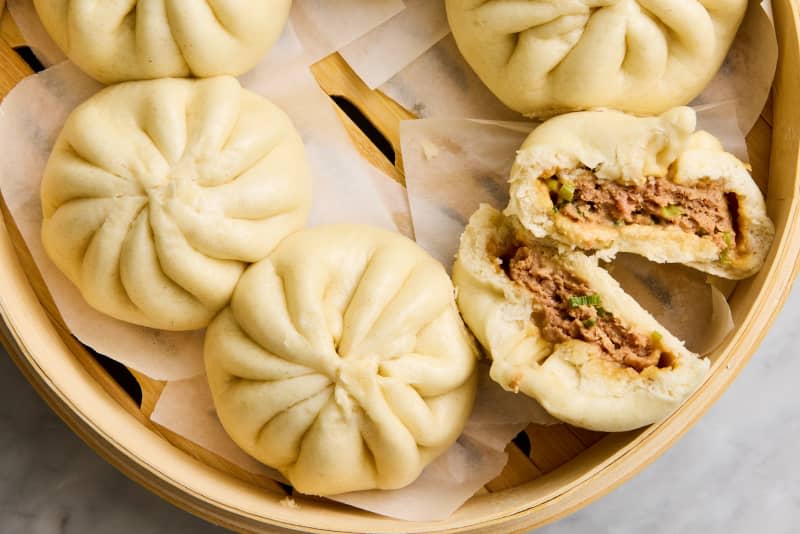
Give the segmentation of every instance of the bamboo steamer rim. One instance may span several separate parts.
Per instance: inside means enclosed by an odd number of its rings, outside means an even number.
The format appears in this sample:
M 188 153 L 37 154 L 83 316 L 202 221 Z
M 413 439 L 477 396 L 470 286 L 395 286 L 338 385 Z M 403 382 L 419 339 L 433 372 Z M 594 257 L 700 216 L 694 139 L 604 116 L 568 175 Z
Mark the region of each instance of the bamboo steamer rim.
M 238 480 L 178 450 L 112 399 L 72 355 L 29 283 L 5 224 L 0 221 L 0 339 L 26 378 L 51 407 L 90 447 L 130 478 L 179 507 L 212 522 L 235 530 L 269 532 L 296 530 L 319 532 L 369 531 L 374 532 L 501 532 L 522 531 L 554 521 L 606 494 L 652 462 L 696 422 L 729 385 L 755 351 L 788 296 L 789 289 L 800 267 L 800 189 L 800 93 L 795 85 L 800 66 L 800 37 L 798 33 L 798 5 L 792 0 L 775 0 L 773 5 L 780 49 L 779 67 L 774 86 L 775 110 L 770 175 L 782 180 L 770 185 L 769 211 L 776 219 L 778 233 L 766 267 L 751 284 L 753 296 L 750 308 L 737 322 L 741 325 L 718 354 L 715 372 L 687 402 L 666 420 L 638 432 L 609 436 L 595 446 L 606 458 L 600 462 L 580 456 L 557 471 L 529 483 L 501 493 L 475 497 L 448 520 L 437 522 L 407 522 L 386 518 L 331 503 L 307 503 L 296 509 L 281 506 L 275 496 Z M 4 95 L 28 70 L 2 43 L 0 90 Z M 544 496 L 532 503 L 528 496 L 533 483 Z

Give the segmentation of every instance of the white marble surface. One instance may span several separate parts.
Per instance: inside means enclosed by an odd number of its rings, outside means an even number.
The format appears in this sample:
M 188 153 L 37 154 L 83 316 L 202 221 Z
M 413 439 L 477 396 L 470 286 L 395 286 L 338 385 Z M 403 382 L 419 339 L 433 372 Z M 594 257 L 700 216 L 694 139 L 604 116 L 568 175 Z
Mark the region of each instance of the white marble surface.
M 778 534 L 800 532 L 800 457 L 797 453 L 800 434 L 800 291 L 799 285 L 756 356 L 725 395 L 687 435 L 649 468 L 615 492 L 567 518 L 538 531 L 546 534 L 627 533 Z M 223 532 L 157 499 L 121 475 L 93 453 L 39 399 L 5 355 L 0 355 L 0 533 L 150 534 Z

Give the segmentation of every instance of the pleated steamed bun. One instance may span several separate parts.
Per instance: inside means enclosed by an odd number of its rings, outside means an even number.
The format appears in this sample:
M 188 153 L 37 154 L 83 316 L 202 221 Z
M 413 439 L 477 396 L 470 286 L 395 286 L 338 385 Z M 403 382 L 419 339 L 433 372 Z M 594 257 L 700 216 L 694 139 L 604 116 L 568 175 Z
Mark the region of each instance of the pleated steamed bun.
M 686 104 L 701 92 L 718 70 L 734 38 L 746 10 L 748 0 L 563 0 L 447 0 L 447 13 L 454 37 L 461 52 L 476 73 L 496 96 L 509 107 L 528 116 L 550 116 L 567 111 L 595 108 L 612 108 L 639 114 L 661 113 L 672 107 Z
M 280 36 L 288 16 L 292 0 L 34 0 L 35 7 L 46 30 L 66 55 L 89 75 L 104 83 L 170 77 L 209 77 L 221 75 L 239 75 L 253 68 Z
M 311 205 L 311 181 L 302 141 L 287 115 L 269 101 L 242 88 L 234 77 L 223 77 L 200 80 L 167 79 L 120 84 L 103 90 L 75 109 L 68 119 L 47 163 L 41 188 L 43 246 L 56 265 L 74 283 L 91 306 L 118 319 L 167 331 L 203 328 L 228 301 L 245 266 L 268 255 L 282 238 L 304 225 Z
M 424 467 L 457 440 L 473 407 L 476 385 L 476 349 L 457 312 L 452 284 L 443 267 L 412 241 L 389 231 L 358 225 L 331 225 L 298 232 L 286 238 L 269 257 L 250 267 L 242 277 L 230 304 L 208 327 L 205 345 L 205 366 L 216 409 L 223 426 L 236 443 L 256 459 L 281 471 L 297 490 L 307 494 L 328 495 L 360 490 L 401 488 L 416 480 Z

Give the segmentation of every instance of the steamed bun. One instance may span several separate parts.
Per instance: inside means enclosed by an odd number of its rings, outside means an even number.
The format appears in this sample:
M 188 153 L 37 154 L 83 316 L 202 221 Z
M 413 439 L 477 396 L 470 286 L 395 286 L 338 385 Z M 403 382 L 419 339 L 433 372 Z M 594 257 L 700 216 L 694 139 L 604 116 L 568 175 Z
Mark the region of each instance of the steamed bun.
M 597 257 L 574 251 L 560 251 L 547 241 L 537 239 L 523 229 L 513 217 L 507 217 L 488 205 L 482 205 L 472 216 L 461 238 L 459 251 L 453 269 L 453 279 L 458 291 L 458 306 L 466 323 L 492 359 L 490 377 L 505 389 L 533 397 L 553 416 L 574 426 L 605 432 L 628 431 L 659 421 L 671 413 L 702 384 L 709 371 L 710 361 L 691 352 L 621 288 L 606 270 L 599 266 Z M 600 309 L 584 304 L 577 305 L 563 299 L 564 292 L 573 293 L 570 299 L 590 295 L 598 299 Z M 516 263 L 522 249 L 535 261 Z M 518 277 L 520 266 L 523 271 L 530 269 L 530 278 Z M 641 348 L 652 352 L 642 355 Z
M 706 131 L 696 130 L 696 116 L 693 108 L 677 107 L 659 116 L 638 117 L 612 110 L 577 112 L 561 115 L 544 122 L 531 133 L 518 151 L 511 173 L 510 199 L 506 214 L 514 216 L 536 237 L 548 237 L 570 247 L 594 251 L 607 259 L 620 252 L 636 253 L 658 263 L 681 263 L 716 276 L 740 280 L 753 275 L 763 266 L 774 237 L 774 226 L 767 214 L 765 199 L 745 164 L 724 149 L 720 141 Z M 553 188 L 570 187 L 569 201 L 564 201 Z
M 733 40 L 746 10 L 747 0 L 564 0 L 446 0 L 448 19 L 460 51 L 477 74 L 495 95 L 509 107 L 528 116 L 550 116 L 564 111 L 606 107 L 641 114 L 660 113 L 674 106 L 686 104 L 702 91 L 718 70 Z
M 200 80 L 165 79 L 121 84 L 104 89 L 73 111 L 57 140 L 45 170 L 41 191 L 43 216 L 42 241 L 48 254 L 94 308 L 121 320 L 167 331 L 203 328 L 228 301 L 245 266 L 266 256 L 282 238 L 305 225 L 311 202 L 310 177 L 302 141 L 287 115 L 267 100 L 242 88 L 235 78 L 223 77 Z
M 359 225 L 332 225 L 302 231 L 287 237 L 269 257 L 250 267 L 243 275 L 230 304 L 208 327 L 205 348 L 206 369 L 218 416 L 231 438 L 251 456 L 281 471 L 297 490 L 307 494 L 328 495 L 360 490 L 402 488 L 416 479 L 426 465 L 457 440 L 471 411 L 476 389 L 476 350 L 455 306 L 453 286 L 443 267 L 409 239 L 383 230 Z
M 59 0 L 34 0 L 35 7 L 46 30 L 66 55 L 88 74 L 104 83 L 168 77 L 239 75 L 253 68 L 278 38 L 288 18 L 291 0 Z

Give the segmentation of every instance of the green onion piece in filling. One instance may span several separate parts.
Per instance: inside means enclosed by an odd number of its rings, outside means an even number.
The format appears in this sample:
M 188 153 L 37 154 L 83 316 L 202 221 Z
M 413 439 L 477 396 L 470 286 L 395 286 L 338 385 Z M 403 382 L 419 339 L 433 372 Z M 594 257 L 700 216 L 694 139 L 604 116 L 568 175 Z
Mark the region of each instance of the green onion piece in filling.
M 552 192 L 557 192 L 559 189 L 560 185 L 558 180 L 554 178 L 552 178 L 547 180 L 547 185 L 548 189 Z
M 561 187 L 559 191 L 559 197 L 563 200 L 567 202 L 571 202 L 574 198 L 575 186 L 569 183 L 564 183 Z
M 672 205 L 661 208 L 661 215 L 666 219 L 671 220 L 676 218 L 680 216 L 683 212 L 682 208 L 677 205 Z
M 577 296 L 569 297 L 568 301 L 570 308 L 576 308 L 582 306 L 598 306 L 602 303 L 599 295 L 587 295 L 585 296 Z
M 730 251 L 727 249 L 720 253 L 719 260 L 722 264 L 730 264 L 732 260 L 731 259 Z
M 654 331 L 653 331 L 651 335 L 651 339 L 653 343 L 658 344 L 663 340 L 663 336 L 660 332 Z
M 724 242 L 728 248 L 732 248 L 734 245 L 734 237 L 732 233 L 730 232 L 725 232 L 722 234 L 722 238 Z
M 591 328 L 595 326 L 597 322 L 597 318 L 591 318 L 583 321 L 583 326 L 586 328 Z
M 611 315 L 611 313 L 606 310 L 601 306 L 595 306 L 595 308 L 599 317 L 603 317 Z

